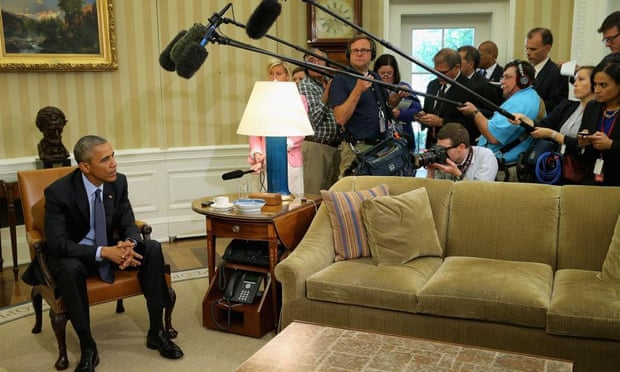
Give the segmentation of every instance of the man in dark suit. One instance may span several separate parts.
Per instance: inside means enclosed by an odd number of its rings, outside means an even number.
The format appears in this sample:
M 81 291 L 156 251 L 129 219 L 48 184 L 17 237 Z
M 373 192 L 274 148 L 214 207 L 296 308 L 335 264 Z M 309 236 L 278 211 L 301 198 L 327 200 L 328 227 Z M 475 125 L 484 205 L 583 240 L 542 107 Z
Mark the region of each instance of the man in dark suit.
M 477 72 L 477 69 L 480 63 L 480 52 L 474 47 L 470 45 L 466 45 L 458 48 L 457 50 L 461 58 L 461 73 L 469 79 L 475 92 L 479 94 L 496 105 L 501 105 L 503 99 L 501 90 L 490 84 L 486 77 L 482 74 Z M 489 118 L 493 113 L 492 107 L 488 107 L 487 112 L 482 112 Z
M 436 133 L 444 123 L 451 122 L 457 122 L 462 124 L 467 128 L 472 140 L 477 138 L 480 134 L 474 123 L 457 110 L 455 104 L 446 102 L 429 97 L 425 97 L 423 110 L 414 117 L 425 127 L 429 128 L 426 139 L 426 148 L 429 148 L 437 142 Z M 460 68 L 461 58 L 459 54 L 455 49 L 445 48 L 437 52 L 433 59 L 434 63 L 434 69 L 473 91 L 473 88 L 469 80 L 461 73 Z M 437 78 L 428 83 L 426 94 L 433 96 L 439 96 L 457 102 L 478 101 L 473 95 L 455 84 L 441 78 Z
M 538 27 L 529 31 L 527 35 L 525 48 L 528 61 L 534 66 L 536 72 L 535 79 L 534 88 L 545 103 L 546 112 L 549 113 L 559 104 L 564 100 L 568 98 L 568 79 L 560 74 L 560 70 L 556 63 L 551 60 L 549 55 L 553 42 L 553 36 L 550 30 L 546 28 Z
M 479 62 L 478 72 L 484 76 L 488 81 L 492 82 L 499 83 L 503 75 L 504 69 L 502 66 L 497 63 L 498 53 L 498 47 L 492 40 L 482 41 L 478 47 L 478 50 L 480 54 L 480 64 Z M 501 87 L 500 92 L 501 94 Z
M 86 283 L 86 276 L 97 272 L 104 281 L 113 281 L 113 269 L 139 269 L 138 278 L 147 301 L 150 326 L 147 337 L 147 347 L 158 350 L 165 358 L 176 359 L 183 356 L 181 349 L 171 341 L 163 326 L 163 310 L 171 301 L 165 279 L 163 254 L 159 243 L 152 240 L 141 240 L 129 199 L 127 181 L 125 176 L 117 172 L 117 164 L 111 144 L 101 137 L 89 135 L 81 138 L 74 147 L 74 156 L 79 168 L 51 184 L 45 191 L 45 233 L 48 246 L 48 263 L 53 276 L 57 282 L 57 290 L 62 297 L 69 317 L 80 341 L 81 359 L 75 371 L 93 371 L 99 360 L 96 344 L 91 334 Z M 102 237 L 95 230 L 99 225 L 95 213 L 102 200 L 105 213 L 105 244 L 100 243 Z M 100 193 L 100 201 L 94 200 Z M 115 242 L 112 236 L 119 236 Z

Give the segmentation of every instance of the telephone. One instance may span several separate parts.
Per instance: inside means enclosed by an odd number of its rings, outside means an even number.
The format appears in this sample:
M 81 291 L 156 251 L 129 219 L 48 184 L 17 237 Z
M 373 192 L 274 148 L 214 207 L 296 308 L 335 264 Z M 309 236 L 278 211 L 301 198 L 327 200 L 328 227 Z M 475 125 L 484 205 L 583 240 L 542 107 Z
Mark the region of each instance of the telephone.
M 232 302 L 248 303 L 253 303 L 263 278 L 262 274 L 240 270 L 236 270 L 227 283 L 224 293 L 224 298 Z

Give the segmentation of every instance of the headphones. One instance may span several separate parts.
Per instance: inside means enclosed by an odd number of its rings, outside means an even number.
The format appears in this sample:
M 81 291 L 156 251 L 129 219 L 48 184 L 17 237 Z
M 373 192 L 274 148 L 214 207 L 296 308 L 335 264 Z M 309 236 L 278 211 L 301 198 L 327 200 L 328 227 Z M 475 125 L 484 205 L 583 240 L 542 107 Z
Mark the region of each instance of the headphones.
M 525 74 L 523 66 L 523 61 L 519 60 L 515 61 L 517 68 L 517 86 L 521 89 L 528 87 L 530 84 L 530 78 Z
M 376 45 L 374 41 L 372 39 L 364 37 L 358 37 L 353 39 L 348 42 L 347 47 L 345 51 L 345 56 L 347 60 L 350 60 L 351 50 L 351 44 L 356 41 L 364 39 L 369 41 L 370 45 L 371 53 L 371 60 L 374 60 L 376 57 Z

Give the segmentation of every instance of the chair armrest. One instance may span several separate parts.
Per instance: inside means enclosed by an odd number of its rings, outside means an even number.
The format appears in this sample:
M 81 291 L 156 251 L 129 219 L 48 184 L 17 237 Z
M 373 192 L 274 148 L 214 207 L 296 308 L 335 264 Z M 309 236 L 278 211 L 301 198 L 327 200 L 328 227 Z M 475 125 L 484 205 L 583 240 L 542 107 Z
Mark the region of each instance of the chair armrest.
M 276 279 L 282 284 L 282 300 L 291 301 L 305 296 L 305 283 L 307 279 L 315 273 L 327 267 L 334 262 L 335 257 L 333 235 L 331 225 L 324 203 L 319 209 L 305 236 L 291 254 L 277 265 L 275 269 L 275 273 Z
M 151 240 L 152 226 L 145 222 L 146 221 L 136 220 L 135 223 L 139 230 L 144 240 Z
M 47 257 L 46 253 L 47 247 L 46 241 L 41 233 L 37 230 L 32 230 L 27 232 L 26 236 L 31 252 L 31 256 L 32 258 L 36 257 L 44 280 L 46 284 L 52 288 L 56 288 L 55 281 L 51 273 L 47 264 Z

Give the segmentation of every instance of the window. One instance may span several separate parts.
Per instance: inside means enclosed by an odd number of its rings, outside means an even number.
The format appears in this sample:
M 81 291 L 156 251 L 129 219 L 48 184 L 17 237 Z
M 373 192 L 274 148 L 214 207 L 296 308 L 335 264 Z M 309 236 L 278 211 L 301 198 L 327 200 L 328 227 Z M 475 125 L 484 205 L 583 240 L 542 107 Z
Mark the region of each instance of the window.
M 411 44 L 412 55 L 416 56 L 417 60 L 432 68 L 434 66 L 433 61 L 434 56 L 441 48 L 451 48 L 455 50 L 464 45 L 474 45 L 474 28 L 467 27 L 463 28 L 440 28 L 412 29 L 411 36 L 412 46 Z M 426 70 L 416 64 L 412 63 L 411 72 L 411 85 L 425 91 L 425 86 L 436 77 Z M 423 100 L 424 96 L 419 98 Z

